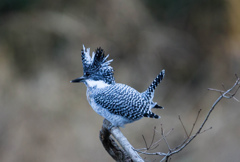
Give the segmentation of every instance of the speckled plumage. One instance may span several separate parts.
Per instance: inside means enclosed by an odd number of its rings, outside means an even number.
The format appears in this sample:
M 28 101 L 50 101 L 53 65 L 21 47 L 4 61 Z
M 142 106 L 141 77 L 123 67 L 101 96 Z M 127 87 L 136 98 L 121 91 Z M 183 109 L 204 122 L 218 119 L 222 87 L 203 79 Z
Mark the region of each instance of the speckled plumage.
M 120 126 L 122 127 L 126 124 L 133 122 L 142 118 L 142 117 L 159 118 L 159 116 L 154 114 L 151 110 L 153 108 L 163 108 L 156 103 L 152 101 L 154 95 L 154 91 L 157 86 L 161 81 L 165 75 L 165 71 L 163 69 L 161 72 L 152 83 L 147 90 L 141 93 L 129 86 L 124 84 L 116 83 L 113 76 L 113 68 L 109 64 L 113 60 L 107 61 L 107 57 L 104 56 L 104 52 L 101 48 L 97 48 L 96 53 L 93 53 L 92 57 L 89 55 L 90 49 L 85 50 L 85 48 L 83 45 L 82 56 L 82 61 L 83 65 L 84 73 L 83 77 L 77 78 L 71 82 L 84 82 L 87 87 L 87 97 L 88 101 L 91 106 L 97 113 L 105 118 L 111 122 L 113 126 Z

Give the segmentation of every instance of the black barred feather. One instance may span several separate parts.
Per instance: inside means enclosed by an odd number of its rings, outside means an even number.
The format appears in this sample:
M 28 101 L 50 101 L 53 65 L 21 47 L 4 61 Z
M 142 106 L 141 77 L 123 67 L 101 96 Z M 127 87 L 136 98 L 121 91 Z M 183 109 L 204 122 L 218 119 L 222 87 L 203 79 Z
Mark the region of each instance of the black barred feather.
M 142 115 L 145 117 L 159 119 L 161 117 L 157 115 L 150 111 Z
M 96 94 L 94 95 L 94 99 L 96 103 L 107 109 L 108 109 L 108 111 L 116 115 L 120 115 L 130 120 L 136 120 L 142 118 L 144 113 L 146 113 L 149 109 L 149 102 L 145 101 L 143 97 L 142 99 L 141 93 L 140 93 L 131 87 L 126 85 L 118 83 L 113 86 L 109 86 L 99 91 L 96 91 Z
M 159 74 L 153 81 L 151 85 L 149 86 L 146 92 L 147 97 L 152 98 L 155 90 L 156 88 L 163 79 L 165 75 L 165 70 L 163 69 Z
M 104 62 L 103 61 L 105 56 L 104 55 L 104 51 L 100 46 L 98 49 L 97 47 L 95 54 L 92 65 L 97 66 L 95 67 L 100 67 Z

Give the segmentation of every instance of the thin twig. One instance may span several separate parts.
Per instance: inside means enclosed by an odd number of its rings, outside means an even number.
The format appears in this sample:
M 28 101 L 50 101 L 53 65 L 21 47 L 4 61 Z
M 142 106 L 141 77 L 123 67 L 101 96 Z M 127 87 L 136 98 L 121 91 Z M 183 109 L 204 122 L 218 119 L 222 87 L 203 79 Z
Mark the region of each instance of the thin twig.
M 147 151 L 156 149 L 159 145 L 159 144 L 163 139 L 163 138 L 162 136 L 159 140 L 152 144 L 151 148 L 149 150 L 146 146 L 146 148 L 135 149 L 136 151 L 140 151 L 144 150 Z M 165 135 L 166 138 L 174 129 L 172 127 L 172 129 L 168 131 Z M 155 132 L 158 132 L 156 129 Z
M 226 89 L 223 83 L 222 82 L 222 86 L 224 90 L 225 92 L 226 90 Z
M 146 150 L 148 150 L 152 149 L 152 147 L 155 137 L 155 133 L 156 127 L 155 125 L 154 130 L 152 140 L 149 146 L 148 145 L 144 136 L 143 134 L 142 137 L 144 141 L 146 148 Z
M 157 143 L 160 143 L 163 139 L 163 137 L 162 137 L 151 146 L 158 145 L 160 145 Z M 172 127 L 172 129 L 168 131 L 165 135 L 166 138 L 174 129 Z M 154 131 L 159 132 L 157 130 Z
M 211 127 L 207 129 L 206 129 L 199 133 L 200 134 L 205 133 L 207 131 L 212 129 L 212 127 Z
M 145 135 L 142 135 L 146 148 L 148 151 L 148 148 L 146 140 L 144 136 Z
M 151 148 L 153 144 L 155 137 L 155 131 L 156 133 L 155 129 L 156 131 L 156 127 L 155 125 L 154 130 L 152 140 L 150 145 L 149 148 Z
M 165 137 L 164 132 L 162 126 L 161 128 L 161 134 L 170 152 L 171 150 L 171 149 L 167 140 Z
M 134 149 L 135 151 L 146 155 L 153 155 L 166 156 L 168 154 L 160 152 L 148 153 L 150 152 L 145 152 Z
M 197 116 L 194 123 L 193 124 L 192 128 L 188 136 L 188 137 L 191 136 L 192 133 L 198 119 L 201 111 L 201 108 L 198 112 Z
M 180 115 L 178 115 L 179 119 L 184 130 L 186 135 L 187 135 L 187 138 L 189 138 L 188 134 L 184 125 L 181 119 Z

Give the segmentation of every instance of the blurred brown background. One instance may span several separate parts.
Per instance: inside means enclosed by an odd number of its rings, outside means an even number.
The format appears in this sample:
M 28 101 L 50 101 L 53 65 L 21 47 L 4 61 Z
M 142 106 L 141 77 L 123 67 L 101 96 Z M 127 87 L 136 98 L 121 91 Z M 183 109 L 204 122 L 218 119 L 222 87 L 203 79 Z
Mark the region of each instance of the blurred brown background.
M 84 84 L 72 84 L 68 82 L 82 75 L 82 68 L 80 52 L 83 44 L 93 50 L 100 46 L 110 55 L 110 59 L 115 59 L 111 65 L 115 68 L 115 80 L 129 85 L 143 92 L 162 69 L 166 69 L 166 77 L 157 89 L 154 100 L 166 109 L 154 111 L 161 116 L 161 120 L 146 119 L 146 118 L 126 126 L 122 131 L 136 149 L 143 147 L 142 133 L 150 143 L 154 126 L 160 131 L 162 123 L 165 131 L 174 130 L 168 137 L 169 143 L 173 147 L 181 143 L 185 136 L 184 131 L 178 119 L 179 113 L 189 132 L 199 109 L 203 109 L 199 119 L 198 126 L 219 94 L 215 92 L 210 92 L 206 88 L 215 88 L 222 89 L 222 82 L 228 89 L 235 81 L 235 73 L 240 75 L 240 2 L 236 0 L 196 0 L 192 1 L 186 0 L 130 0 L 107 0 L 89 1 L 77 0 L 1 0 L 0 5 L 0 136 L 0 162 L 7 162 L 98 162 L 113 161 L 104 149 L 98 138 L 98 134 L 101 127 L 103 118 L 95 113 L 87 102 L 85 94 L 86 88 Z M 183 151 L 173 157 L 172 161 L 239 161 L 240 135 L 240 103 L 233 100 L 223 100 L 214 111 L 205 128 L 213 127 L 213 129 L 202 134 L 198 137 Z M 166 151 L 166 144 L 162 143 L 155 151 Z M 161 160 L 156 156 L 147 156 L 147 161 Z M 157 139 L 161 137 L 159 132 Z M 239 93 L 236 97 L 240 99 Z

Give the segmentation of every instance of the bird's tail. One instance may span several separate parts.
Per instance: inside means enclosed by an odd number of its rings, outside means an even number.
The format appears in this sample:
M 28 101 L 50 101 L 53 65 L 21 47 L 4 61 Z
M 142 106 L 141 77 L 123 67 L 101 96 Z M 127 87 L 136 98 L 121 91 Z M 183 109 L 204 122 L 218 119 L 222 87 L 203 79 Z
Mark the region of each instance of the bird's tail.
M 153 81 L 146 91 L 145 92 L 145 93 L 148 98 L 152 98 L 155 90 L 156 88 L 163 79 L 165 75 L 165 70 L 163 69 Z

